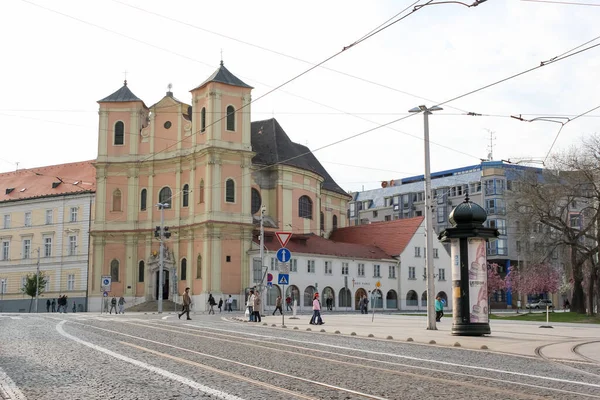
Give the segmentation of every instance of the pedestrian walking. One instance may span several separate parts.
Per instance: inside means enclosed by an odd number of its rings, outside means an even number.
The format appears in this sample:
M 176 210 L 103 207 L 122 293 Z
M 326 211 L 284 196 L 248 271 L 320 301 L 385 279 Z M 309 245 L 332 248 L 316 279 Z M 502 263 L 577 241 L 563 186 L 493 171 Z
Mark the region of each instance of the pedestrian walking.
M 228 312 L 232 312 L 232 307 L 233 299 L 231 295 L 230 294 L 227 300 L 227 308 Z
M 114 309 L 115 310 L 115 314 L 118 314 L 117 309 L 117 300 L 115 296 L 113 296 L 110 303 L 111 304 L 109 313 L 112 314 L 112 310 Z
M 247 308 L 249 313 L 249 321 L 252 322 L 254 321 L 254 310 L 255 298 L 254 291 L 252 290 L 250 290 L 250 295 L 248 298 L 247 304 Z
M 46 304 L 47 312 L 51 312 L 50 311 L 51 302 L 50 299 L 47 299 Z
M 309 324 L 320 325 L 325 324 L 322 320 L 320 312 L 321 308 L 321 304 L 319 298 L 319 293 L 315 293 L 313 297 L 313 315 Z
M 567 309 L 568 310 L 570 311 L 570 304 L 568 299 L 565 299 L 564 303 L 563 304 L 563 310 L 565 313 Z
M 222 310 L 223 300 L 224 299 L 220 298 L 218 305 L 219 312 L 221 313 Z
M 126 302 L 123 296 L 121 296 L 118 302 L 119 308 L 119 314 L 124 314 L 124 306 Z
M 76 305 L 75 300 L 73 303 L 72 312 L 75 313 L 76 313 Z
M 209 293 L 209 296 L 208 303 L 210 307 L 208 314 L 215 314 L 214 309 L 215 304 L 216 306 L 216 302 L 212 294 Z
M 292 300 L 290 296 L 287 296 L 285 302 L 286 300 L 286 311 L 293 311 L 291 304 L 292 304 Z
M 282 309 L 282 300 L 281 296 L 278 296 L 276 300 L 276 306 L 275 310 L 274 310 L 272 315 L 275 315 L 276 311 L 279 310 L 281 315 L 283 314 Z
M 262 305 L 262 301 L 260 295 L 261 294 L 257 291 L 255 292 L 254 307 L 254 322 L 261 322 Z
M 441 318 L 442 318 L 444 314 L 443 311 L 444 304 L 440 296 L 437 296 L 435 301 L 436 321 L 437 322 L 441 322 Z
M 52 298 L 51 307 L 52 312 L 56 312 L 56 301 L 57 300 L 53 299 Z
M 182 311 L 178 316 L 179 320 L 183 314 L 187 314 L 187 320 L 191 320 L 189 314 L 191 302 L 191 298 L 189 294 L 190 287 L 186 287 L 185 291 L 183 295 L 183 306 Z

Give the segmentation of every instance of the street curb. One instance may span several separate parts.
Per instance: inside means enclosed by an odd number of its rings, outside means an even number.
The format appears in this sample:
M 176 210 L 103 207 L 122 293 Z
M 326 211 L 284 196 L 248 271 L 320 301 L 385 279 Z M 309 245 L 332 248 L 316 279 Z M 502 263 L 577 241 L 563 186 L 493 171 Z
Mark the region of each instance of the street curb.
M 409 337 L 405 339 L 398 339 L 394 338 L 390 335 L 386 335 L 381 337 L 377 337 L 371 333 L 367 335 L 359 335 L 354 332 L 348 333 L 341 333 L 338 329 L 334 332 L 328 332 L 324 329 L 317 330 L 313 330 L 309 327 L 304 331 L 309 332 L 314 334 L 318 334 L 334 336 L 343 336 L 355 338 L 385 342 L 409 343 L 423 346 L 445 348 L 450 348 L 462 350 L 467 350 L 481 352 L 489 352 L 501 354 L 508 354 L 518 356 L 535 358 L 534 356 L 522 355 L 491 350 L 487 345 L 478 345 L 478 347 L 465 347 L 458 341 L 452 343 L 444 344 L 437 343 L 435 340 L 429 340 L 425 342 L 418 342 Z M 274 328 L 283 330 L 290 327 L 289 326 L 281 327 L 280 325 L 272 324 L 265 326 L 270 329 Z M 250 322 L 246 318 L 233 317 L 229 320 L 245 323 Z M 299 326 L 294 326 L 293 330 L 299 330 Z M 266 327 L 262 324 L 259 323 L 258 327 Z

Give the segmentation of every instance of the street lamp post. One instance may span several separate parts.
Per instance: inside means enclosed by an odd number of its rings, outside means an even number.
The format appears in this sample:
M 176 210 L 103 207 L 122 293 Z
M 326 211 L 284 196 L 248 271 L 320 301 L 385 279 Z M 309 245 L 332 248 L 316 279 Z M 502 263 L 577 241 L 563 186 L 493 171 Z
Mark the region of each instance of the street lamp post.
M 436 106 L 429 108 L 423 105 L 417 107 L 410 109 L 409 112 L 414 113 L 423 112 L 424 118 L 424 147 L 425 169 L 425 214 L 426 230 L 425 228 L 426 243 L 425 262 L 427 274 L 427 317 L 428 321 L 427 326 L 427 330 L 437 330 L 436 324 L 434 303 L 435 303 L 434 271 L 433 262 L 433 233 L 432 212 L 430 160 L 429 137 L 429 127 L 428 116 L 434 111 L 444 110 L 440 107 Z

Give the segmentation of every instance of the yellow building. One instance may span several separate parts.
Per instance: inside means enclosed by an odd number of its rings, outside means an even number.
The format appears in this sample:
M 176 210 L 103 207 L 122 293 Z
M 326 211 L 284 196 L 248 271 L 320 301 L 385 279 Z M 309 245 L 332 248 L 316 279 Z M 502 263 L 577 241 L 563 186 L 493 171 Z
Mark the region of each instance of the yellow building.
M 78 311 L 86 311 L 87 297 L 87 276 L 89 257 L 89 230 L 94 207 L 96 182 L 93 161 L 87 161 L 22 170 L 0 174 L 0 312 L 29 312 L 31 298 L 22 292 L 26 276 L 36 272 L 38 265 L 47 278 L 46 288 L 39 296 L 38 310 L 45 313 L 47 300 L 57 299 L 60 294 L 68 295 L 68 312 L 72 311 L 74 302 Z M 31 310 L 36 309 L 33 303 Z

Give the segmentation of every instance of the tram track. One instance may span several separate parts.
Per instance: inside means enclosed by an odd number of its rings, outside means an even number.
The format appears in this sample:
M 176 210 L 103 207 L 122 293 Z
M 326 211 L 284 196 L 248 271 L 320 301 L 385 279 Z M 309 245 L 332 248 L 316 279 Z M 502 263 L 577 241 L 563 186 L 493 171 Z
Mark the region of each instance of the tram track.
M 536 347 L 535 352 L 536 356 L 546 362 L 559 366 L 563 368 L 597 378 L 599 378 L 600 374 L 595 373 L 583 370 L 572 365 L 576 364 L 588 366 L 600 367 L 600 362 L 590 358 L 580 353 L 577 349 L 581 346 L 592 343 L 599 343 L 600 341 L 589 341 L 581 343 L 579 339 L 570 349 L 571 353 L 575 354 L 582 359 L 581 360 L 559 359 L 549 357 L 544 354 L 543 350 L 549 347 L 564 344 L 565 342 L 559 342 L 549 343 Z
M 335 352 L 307 347 L 303 345 L 299 346 L 270 341 L 271 337 L 258 335 L 260 339 L 247 338 L 242 331 L 235 334 L 216 333 L 214 328 L 205 328 L 201 327 L 168 329 L 173 326 L 166 326 L 162 321 L 145 321 L 141 323 L 126 322 L 128 324 L 142 326 L 150 326 L 155 329 L 177 334 L 205 338 L 209 337 L 220 342 L 238 343 L 243 340 L 245 346 L 262 348 L 289 355 L 300 356 L 323 362 L 327 362 L 347 367 L 354 367 L 358 364 L 374 372 L 407 377 L 414 379 L 430 380 L 446 384 L 500 394 L 509 395 L 513 398 L 546 398 L 543 396 L 533 395 L 505 388 L 479 384 L 465 381 L 463 379 L 481 380 L 500 385 L 514 385 L 538 389 L 552 392 L 583 396 L 591 398 L 600 398 L 600 396 L 568 390 L 510 380 L 493 378 L 476 374 L 471 374 L 443 369 L 419 366 Z M 414 372 L 400 371 L 388 367 L 405 368 L 434 374 L 429 376 Z M 358 349 L 348 349 L 357 352 L 365 352 Z M 385 368 L 373 364 L 385 364 Z M 441 376 L 441 374 L 451 376 L 447 378 Z M 307 349 L 311 353 L 306 355 Z M 462 380 L 456 379 L 459 376 Z

